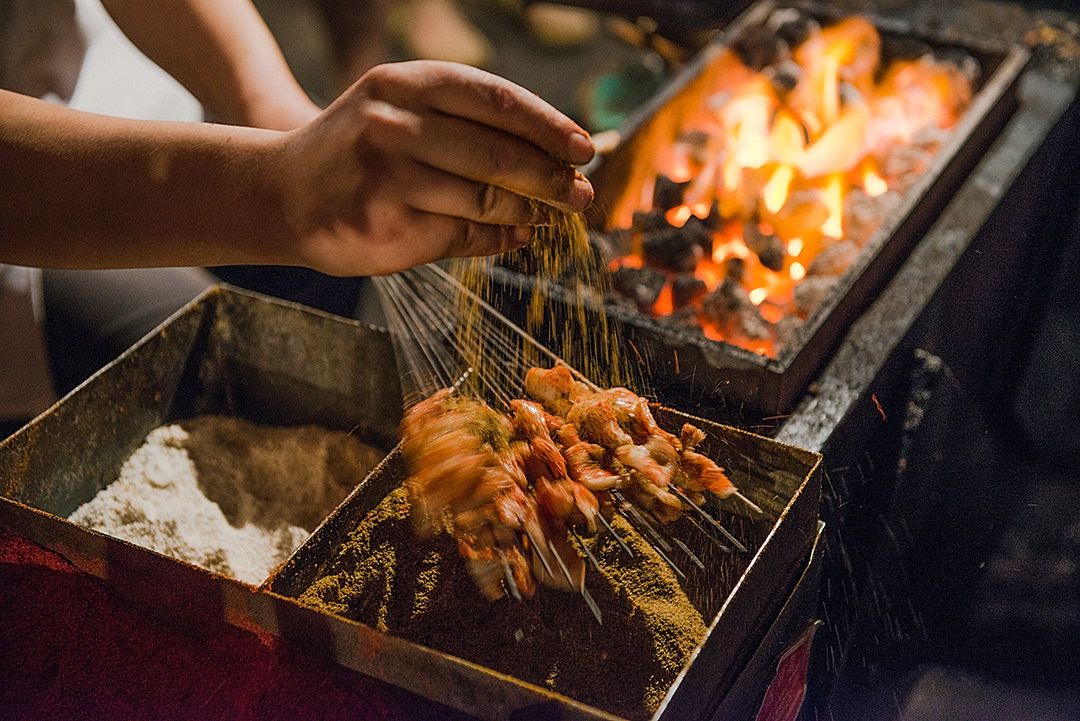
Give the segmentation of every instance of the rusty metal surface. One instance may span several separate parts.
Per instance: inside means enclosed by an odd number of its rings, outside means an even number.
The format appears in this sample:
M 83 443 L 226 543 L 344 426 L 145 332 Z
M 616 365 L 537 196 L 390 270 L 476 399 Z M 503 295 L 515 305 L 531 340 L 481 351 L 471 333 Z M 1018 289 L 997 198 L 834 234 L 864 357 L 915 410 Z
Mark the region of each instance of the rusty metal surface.
M 902 202 L 869 241 L 835 287 L 774 359 L 719 341 L 713 341 L 642 314 L 613 307 L 608 311 L 649 361 L 658 385 L 690 386 L 690 393 L 748 405 L 767 414 L 790 411 L 852 322 L 865 309 L 963 181 L 1015 109 L 1017 81 L 1029 58 L 1025 49 L 980 38 L 965 38 L 956 32 L 942 33 L 904 21 L 870 16 L 884 37 L 916 37 L 936 48 L 960 48 L 978 60 L 984 73 L 971 105 L 935 157 L 928 172 L 904 194 Z M 679 109 L 689 99 L 702 94 L 709 85 L 711 61 L 750 28 L 760 25 L 776 7 L 796 6 L 820 18 L 837 17 L 839 12 L 817 3 L 785 3 L 766 0 L 751 7 L 679 74 L 671 84 L 627 123 L 620 146 L 585 169 L 597 190 L 596 208 L 614 207 L 626 187 L 637 187 L 653 161 L 646 152 L 675 137 Z M 503 267 L 492 271 L 501 306 L 510 313 L 534 290 L 531 279 Z M 567 294 L 556 287 L 551 294 L 556 305 L 566 304 Z M 599 228 L 606 219 L 595 217 L 589 221 Z
M 387 332 L 220 287 L 212 288 L 0 446 L 0 523 L 63 555 L 81 569 L 107 581 L 133 604 L 196 630 L 220 625 L 226 618 L 224 599 L 244 592 L 245 585 L 119 539 L 69 524 L 64 518 L 116 478 L 126 457 L 140 445 L 148 432 L 163 423 L 206 413 L 240 416 L 259 423 L 278 425 L 315 423 L 355 432 L 387 450 L 393 445 L 400 411 L 400 391 Z
M 754 651 L 797 579 L 816 536 L 820 486 L 816 456 L 760 437 L 669 409 L 659 409 L 658 422 L 672 428 L 690 419 L 709 434 L 702 449 L 727 467 L 733 481 L 766 511 L 761 519 L 733 504 L 725 504 L 724 522 L 750 547 L 750 554 L 716 555 L 703 551 L 700 535 L 680 535 L 701 557 L 714 559 L 705 572 L 690 566 L 684 588 L 707 620 L 708 631 L 689 665 L 675 681 L 655 719 L 695 719 L 718 704 Z M 367 626 L 342 618 L 301 612 L 291 606 L 278 606 L 276 622 L 286 635 L 302 639 L 312 650 L 349 667 L 379 677 L 484 718 L 509 718 L 517 714 L 545 714 L 558 709 L 561 718 L 612 718 L 609 714 L 529 683 L 476 666 L 467 661 L 399 639 L 388 640 L 379 654 L 360 655 L 332 640 L 344 635 L 373 633 Z M 397 451 L 375 470 L 272 578 L 265 590 L 287 599 L 305 590 L 334 557 L 337 548 L 365 515 L 406 478 L 406 467 Z M 411 669 L 408 676 L 388 677 L 402 667 Z M 387 670 L 390 653 L 394 671 Z
M 794 640 L 808 628 L 807 619 L 813 618 L 817 611 L 821 570 L 825 551 L 823 539 L 825 528 L 824 523 L 819 522 L 815 539 L 798 579 L 790 595 L 786 599 L 750 661 L 743 667 L 729 693 L 725 694 L 717 707 L 708 716 L 714 721 L 725 721 L 731 719 L 753 719 L 765 692 L 765 684 L 770 682 L 780 658 Z
M 341 537 L 405 475 L 398 452 L 394 452 L 336 508 L 297 552 L 258 589 L 117 539 L 70 524 L 63 518 L 115 478 L 124 459 L 151 429 L 166 422 L 203 413 L 233 414 L 267 424 L 314 423 L 358 431 L 374 440 L 391 441 L 400 415 L 400 388 L 387 332 L 220 286 L 209 291 L 21 431 L 0 444 L 0 524 L 58 552 L 145 611 L 194 633 L 227 625 L 277 634 L 316 654 L 423 696 L 486 718 L 559 717 L 567 719 L 613 719 L 610 714 L 477 665 L 303 606 L 290 598 L 313 574 Z M 737 430 L 698 420 L 711 436 L 705 449 L 730 467 L 733 479 L 767 512 L 764 519 L 725 513 L 725 520 L 752 545 L 751 554 L 732 558 L 728 585 L 708 587 L 699 577 L 698 604 L 704 604 L 701 588 L 714 594 L 711 630 L 692 663 L 675 684 L 658 719 L 694 718 L 714 706 L 751 654 L 798 576 L 815 535 L 820 489 L 819 456 Z M 667 409 L 658 413 L 670 423 L 689 417 Z

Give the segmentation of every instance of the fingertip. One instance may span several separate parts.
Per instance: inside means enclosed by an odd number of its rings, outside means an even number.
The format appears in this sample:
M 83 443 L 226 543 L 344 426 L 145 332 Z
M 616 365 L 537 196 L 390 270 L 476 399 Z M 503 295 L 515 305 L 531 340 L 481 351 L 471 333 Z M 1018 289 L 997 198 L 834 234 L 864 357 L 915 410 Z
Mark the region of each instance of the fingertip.
M 534 230 L 531 226 L 514 226 L 512 233 L 512 243 L 514 248 L 521 247 L 531 242 L 533 238 Z
M 587 209 L 592 202 L 595 194 L 593 187 L 588 179 L 580 173 L 577 173 L 572 183 L 569 198 L 569 203 L 575 210 L 580 211 Z
M 591 161 L 595 155 L 595 148 L 591 139 L 583 131 L 572 133 L 569 142 L 569 158 L 572 163 L 576 165 L 583 165 Z

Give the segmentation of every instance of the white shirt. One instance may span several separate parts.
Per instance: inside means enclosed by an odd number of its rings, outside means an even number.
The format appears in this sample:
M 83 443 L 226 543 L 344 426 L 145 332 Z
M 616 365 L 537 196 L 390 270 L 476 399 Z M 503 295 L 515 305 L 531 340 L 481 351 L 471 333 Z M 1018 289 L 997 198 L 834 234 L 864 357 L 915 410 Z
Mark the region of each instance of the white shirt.
M 198 121 L 203 117 L 200 105 L 179 84 L 137 50 L 108 17 L 99 0 L 0 0 L 0 88 L 57 102 L 66 102 L 73 108 L 130 118 Z M 34 269 L 0 265 L 0 420 L 28 418 L 44 410 L 55 399 L 41 329 L 44 314 L 39 272 Z
M 0 0 L 0 87 L 27 95 L 66 102 L 73 94 L 86 45 L 76 23 L 75 0 Z M 34 269 L 0 265 L 0 374 L 0 420 L 30 417 L 47 407 L 54 399 L 44 342 L 40 332 L 40 321 L 43 316 L 40 276 Z

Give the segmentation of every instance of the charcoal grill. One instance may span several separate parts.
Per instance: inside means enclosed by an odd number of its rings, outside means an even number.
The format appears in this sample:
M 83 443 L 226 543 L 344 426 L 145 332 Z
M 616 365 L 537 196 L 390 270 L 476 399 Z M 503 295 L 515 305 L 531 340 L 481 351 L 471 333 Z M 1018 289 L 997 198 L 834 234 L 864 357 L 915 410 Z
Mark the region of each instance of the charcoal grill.
M 918 39 L 938 51 L 958 48 L 978 61 L 982 72 L 973 101 L 934 158 L 929 171 L 905 193 L 900 205 L 882 224 L 838 282 L 801 327 L 793 333 L 773 359 L 642 314 L 612 305 L 607 311 L 649 367 L 657 386 L 673 385 L 700 397 L 720 398 L 738 406 L 746 404 L 764 414 L 789 411 L 834 349 L 847 327 L 864 310 L 974 166 L 1016 106 L 1016 82 L 1028 59 L 1027 51 L 1017 46 L 1000 46 L 955 35 L 938 36 L 893 19 L 871 18 L 885 43 Z M 689 64 L 669 86 L 627 123 L 618 147 L 585 169 L 596 189 L 595 209 L 614 208 L 627 189 L 639 187 L 652 166 L 651 149 L 664 147 L 674 139 L 680 117 L 711 84 L 714 61 L 745 34 L 761 26 L 776 9 L 792 6 L 824 22 L 839 19 L 839 15 L 822 5 L 779 3 L 768 0 L 755 4 Z M 513 268 L 493 268 L 495 297 L 504 310 L 521 321 L 522 300 L 534 293 L 536 282 Z M 569 293 L 556 286 L 550 292 L 555 306 L 549 328 L 538 331 L 550 341 L 568 311 Z M 603 229 L 608 219 L 600 213 L 590 219 L 591 226 Z

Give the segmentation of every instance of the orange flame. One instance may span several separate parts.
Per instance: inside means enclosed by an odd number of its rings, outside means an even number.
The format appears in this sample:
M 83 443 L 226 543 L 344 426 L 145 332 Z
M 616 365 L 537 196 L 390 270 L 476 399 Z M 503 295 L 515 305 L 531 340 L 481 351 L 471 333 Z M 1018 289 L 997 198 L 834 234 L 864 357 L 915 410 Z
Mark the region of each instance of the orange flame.
M 776 213 L 782 208 L 787 199 L 794 176 L 794 169 L 787 165 L 780 165 L 776 169 L 764 187 L 762 195 L 764 205 L 769 212 Z
M 681 203 L 664 214 L 671 226 L 683 227 L 691 217 L 706 219 L 716 206 L 721 222 L 714 234 L 712 252 L 700 261 L 694 272 L 711 293 L 725 280 L 731 258 L 742 259 L 740 283 L 763 320 L 775 324 L 792 312 L 795 287 L 807 276 L 807 268 L 821 251 L 859 229 L 844 227 L 845 198 L 853 187 L 874 199 L 901 184 L 888 152 L 899 145 L 917 142 L 920 149 L 933 146 L 940 133 L 953 126 L 971 99 L 971 85 L 957 68 L 929 57 L 893 63 L 881 70 L 881 40 L 874 26 L 864 18 L 852 17 L 810 34 L 791 54 L 800 69 L 800 78 L 790 92 L 777 91 L 766 74 L 749 70 L 733 52 L 722 53 L 708 72 L 715 86 L 693 97 L 701 106 L 678 105 L 668 118 L 677 141 L 643 158 L 609 221 L 629 228 L 634 210 L 651 210 L 655 177 L 660 172 L 676 183 L 687 183 Z M 727 340 L 754 351 L 771 354 L 776 348 L 776 339 L 751 339 L 735 324 L 698 317 L 706 338 Z M 775 252 L 777 242 L 784 253 L 784 266 L 775 272 L 764 265 L 757 253 Z M 652 310 L 661 315 L 672 313 L 673 301 L 669 282 Z M 755 251 L 747 245 L 742 232 L 756 223 Z M 641 258 L 635 254 L 615 262 L 622 266 L 641 267 Z
M 826 182 L 824 199 L 829 212 L 828 218 L 822 226 L 822 233 L 832 238 L 839 239 L 843 237 L 843 229 L 842 224 L 845 187 L 843 174 L 834 173 L 829 176 Z

